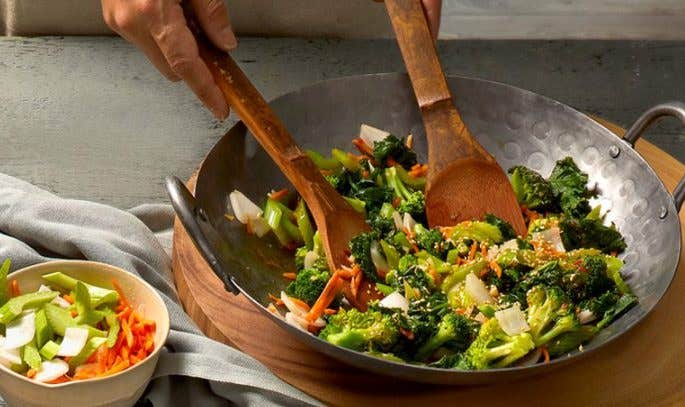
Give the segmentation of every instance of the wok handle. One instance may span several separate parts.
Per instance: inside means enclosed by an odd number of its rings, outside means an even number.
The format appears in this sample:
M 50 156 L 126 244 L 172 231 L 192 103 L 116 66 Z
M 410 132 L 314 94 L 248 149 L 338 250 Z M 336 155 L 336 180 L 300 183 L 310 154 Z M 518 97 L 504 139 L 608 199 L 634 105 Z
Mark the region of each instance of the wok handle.
M 203 257 L 208 263 L 216 275 L 221 279 L 224 284 L 226 289 L 236 295 L 240 294 L 240 291 L 234 282 L 232 277 L 228 271 L 224 269 L 216 257 L 214 246 L 210 243 L 217 240 L 207 236 L 214 233 L 218 239 L 218 234 L 210 223 L 203 209 L 198 206 L 196 200 L 182 181 L 173 176 L 166 177 L 166 188 L 171 200 L 174 209 L 186 230 Z
M 622 139 L 633 146 L 649 127 L 661 119 L 667 117 L 673 117 L 679 119 L 685 127 L 685 103 L 678 101 L 672 101 L 656 105 L 643 113 L 627 131 Z M 676 208 L 679 212 L 685 200 L 685 176 L 678 183 L 673 192 L 673 197 Z

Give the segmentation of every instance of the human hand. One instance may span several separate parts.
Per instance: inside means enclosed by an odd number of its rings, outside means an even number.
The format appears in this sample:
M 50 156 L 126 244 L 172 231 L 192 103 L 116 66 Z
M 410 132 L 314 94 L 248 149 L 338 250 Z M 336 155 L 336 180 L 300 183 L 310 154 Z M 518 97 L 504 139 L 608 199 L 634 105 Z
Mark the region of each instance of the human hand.
M 210 71 L 200 57 L 196 41 L 188 26 L 179 0 L 101 0 L 104 20 L 110 28 L 142 50 L 155 67 L 171 81 L 183 80 L 217 119 L 225 119 L 228 115 L 229 109 L 221 91 L 215 83 Z M 218 47 L 227 52 L 235 49 L 237 45 L 223 0 L 189 0 L 203 30 L 211 41 Z

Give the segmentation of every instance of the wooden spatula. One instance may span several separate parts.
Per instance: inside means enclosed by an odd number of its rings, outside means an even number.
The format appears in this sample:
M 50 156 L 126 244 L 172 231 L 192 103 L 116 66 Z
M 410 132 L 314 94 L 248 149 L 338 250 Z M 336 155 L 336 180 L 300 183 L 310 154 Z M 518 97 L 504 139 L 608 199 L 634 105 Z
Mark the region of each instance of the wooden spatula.
M 214 46 L 203 33 L 192 10 L 184 4 L 184 11 L 188 24 L 198 43 L 200 55 L 207 65 L 230 107 L 234 110 L 306 202 L 318 229 L 331 271 L 339 270 L 347 262 L 348 244 L 352 238 L 370 229 L 362 215 L 354 210 L 338 193 L 322 175 L 319 170 L 304 151 L 297 145 L 291 135 L 258 91 L 231 57 Z M 344 287 L 346 296 L 351 304 L 364 310 L 369 299 L 378 297 L 380 293 L 367 282 L 362 282 L 357 295 L 351 295 L 350 282 L 345 282 Z
M 495 160 L 470 133 L 455 106 L 437 55 L 420 0 L 385 0 L 386 5 L 421 112 L 428 142 L 428 162 L 429 168 L 427 177 L 426 200 L 427 217 L 431 226 L 450 226 L 465 220 L 481 219 L 486 213 L 491 213 L 511 223 L 517 233 L 524 236 L 526 228 L 517 200 L 507 176 Z

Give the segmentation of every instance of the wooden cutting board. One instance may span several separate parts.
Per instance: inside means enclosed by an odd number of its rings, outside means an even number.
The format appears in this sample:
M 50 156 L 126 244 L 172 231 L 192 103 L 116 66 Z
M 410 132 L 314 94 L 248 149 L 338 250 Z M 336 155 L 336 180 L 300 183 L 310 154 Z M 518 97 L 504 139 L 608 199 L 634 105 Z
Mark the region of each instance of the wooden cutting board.
M 669 290 L 651 314 L 633 330 L 606 347 L 577 362 L 551 373 L 515 382 L 480 386 L 439 386 L 405 382 L 361 371 L 318 353 L 291 337 L 259 312 L 243 297 L 228 293 L 201 256 L 177 219 L 175 224 L 173 246 L 173 269 L 178 292 L 185 309 L 209 337 L 236 347 L 258 359 L 284 380 L 330 405 L 370 405 L 388 401 L 394 405 L 422 406 L 427 405 L 534 405 L 575 406 L 598 405 L 685 405 L 685 315 L 685 281 L 684 270 L 685 256 L 681 256 L 678 272 Z M 671 191 L 685 172 L 685 166 L 652 144 L 642 140 L 637 143 L 637 149 L 652 166 Z M 623 134 L 623 130 L 613 124 L 598 120 L 616 133 Z M 195 184 L 195 176 L 187 182 L 192 192 Z M 685 222 L 685 213 L 680 215 L 681 222 Z

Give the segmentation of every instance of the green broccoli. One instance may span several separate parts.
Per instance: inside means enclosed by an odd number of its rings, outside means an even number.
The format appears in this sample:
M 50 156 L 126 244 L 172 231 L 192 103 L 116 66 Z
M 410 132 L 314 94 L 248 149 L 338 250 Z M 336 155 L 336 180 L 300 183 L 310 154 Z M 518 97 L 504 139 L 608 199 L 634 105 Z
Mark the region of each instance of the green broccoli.
M 378 282 L 379 279 L 376 268 L 371 257 L 371 246 L 373 242 L 378 240 L 378 234 L 373 231 L 363 233 L 355 237 L 350 241 L 349 245 L 352 256 L 354 255 L 355 263 L 359 265 L 366 278 L 372 282 Z
M 418 258 L 413 255 L 406 255 L 400 258 L 397 268 L 389 271 L 384 279 L 386 283 L 394 288 L 409 299 L 421 294 L 426 294 L 432 291 L 435 286 L 435 282 L 418 264 Z
M 398 328 L 390 314 L 383 313 L 376 309 L 370 309 L 363 313 L 353 308 L 348 310 L 342 309 L 336 314 L 329 317 L 327 324 L 318 336 L 332 344 L 359 351 L 366 350 L 389 350 L 398 340 L 399 332 Z
M 297 248 L 295 252 L 295 266 L 297 270 L 301 270 L 304 269 L 304 261 L 305 257 L 309 251 L 309 250 L 306 246 L 302 246 L 298 248 Z
M 391 158 L 396 162 L 405 168 L 409 168 L 417 163 L 417 158 L 416 153 L 407 146 L 403 139 L 399 139 L 393 135 L 389 135 L 382 140 L 374 142 L 373 149 L 373 156 L 376 162 L 381 165 Z
M 594 297 L 598 296 L 614 288 L 615 284 L 613 280 L 607 276 L 607 266 L 603 256 L 585 256 L 578 270 L 572 273 L 568 273 L 563 276 L 563 286 L 569 294 L 574 302 L 579 302 Z
M 600 220 L 583 218 L 579 220 L 575 219 L 566 218 L 561 220 L 560 224 L 562 240 L 566 250 L 573 250 L 583 248 L 596 248 L 607 254 L 614 252 L 621 253 L 627 247 L 621 233 L 616 230 L 615 226 L 604 226 Z
M 599 330 L 597 327 L 590 325 L 585 325 L 573 330 L 560 335 L 551 341 L 546 345 L 551 357 L 555 357 L 563 355 L 577 348 L 584 343 L 590 340 Z
M 510 223 L 492 214 L 486 214 L 484 218 L 485 222 L 498 227 L 501 233 L 503 241 L 507 241 L 513 239 L 517 237 L 516 233 Z
M 557 199 L 562 210 L 566 215 L 572 218 L 582 218 L 589 214 L 591 210 L 588 199 L 592 194 L 587 188 L 588 176 L 579 169 L 571 157 L 567 157 L 558 161 L 551 174 L 549 179 L 549 183 L 554 194 Z
M 419 349 L 415 357 L 420 360 L 425 360 L 435 352 L 439 348 L 444 345 L 448 345 L 450 349 L 456 352 L 462 352 L 466 350 L 476 335 L 478 324 L 462 315 L 454 313 L 448 313 L 442 318 L 434 335 L 429 338 Z
M 605 313 L 614 307 L 621 296 L 613 290 L 604 293 L 596 297 L 593 297 L 580 302 L 579 307 L 582 310 L 590 311 L 596 318 L 601 319 Z
M 512 336 L 507 335 L 501 328 L 496 318 L 490 318 L 481 326 L 478 336 L 464 353 L 461 362 L 457 367 L 464 369 L 475 369 L 479 370 L 494 367 L 505 367 L 510 365 L 517 360 L 529 353 L 535 346 L 532 336 L 528 333 L 523 333 Z
M 516 196 L 519 203 L 531 209 L 538 210 L 546 210 L 554 207 L 554 194 L 550 185 L 541 175 L 534 171 L 522 166 L 515 166 L 508 171 L 511 176 L 511 183 Z
M 421 222 L 425 216 L 425 194 L 420 190 L 413 190 L 406 185 L 399 177 L 396 167 L 385 168 L 384 174 L 387 184 L 392 190 L 395 197 L 400 199 L 400 204 L 397 211 L 404 213 L 408 213 Z
M 525 291 L 537 285 L 543 285 L 548 287 L 557 286 L 561 286 L 564 278 L 564 272 L 558 261 L 550 261 L 538 267 L 525 274 L 520 283 L 520 288 Z
M 351 183 L 349 195 L 352 197 L 364 202 L 367 212 L 372 213 L 378 212 L 383 204 L 387 202 L 391 202 L 393 198 L 393 194 L 391 190 L 384 186 L 379 186 L 373 181 L 369 179 L 361 179 L 356 182 Z
M 285 290 L 286 294 L 299 299 L 311 305 L 317 300 L 324 288 L 330 278 L 330 274 L 328 270 L 324 269 L 309 268 L 301 270 L 297 275 L 296 279 L 289 283 Z
M 439 229 L 426 229 L 422 224 L 417 224 L 415 228 L 415 234 L 416 232 L 415 240 L 418 247 L 437 257 L 441 257 L 444 250 L 443 244 L 443 236 Z
M 528 323 L 530 327 L 530 331 L 536 346 L 542 346 L 564 333 L 573 331 L 577 329 L 581 326 L 575 314 L 571 308 L 567 297 L 563 291 L 557 287 L 534 286 L 527 294 L 528 312 Z

